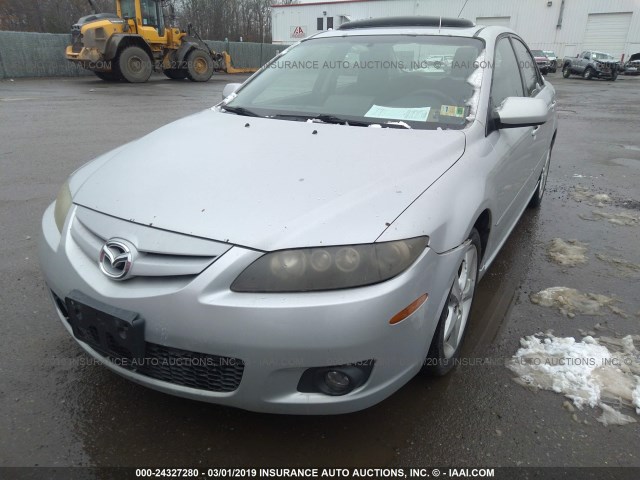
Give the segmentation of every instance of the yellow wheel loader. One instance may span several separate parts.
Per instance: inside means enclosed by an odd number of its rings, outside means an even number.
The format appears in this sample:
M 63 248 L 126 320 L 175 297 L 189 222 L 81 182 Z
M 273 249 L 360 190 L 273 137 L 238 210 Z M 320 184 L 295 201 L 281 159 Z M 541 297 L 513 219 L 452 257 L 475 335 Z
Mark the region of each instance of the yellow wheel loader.
M 228 73 L 250 73 L 258 69 L 236 69 L 232 67 L 229 55 L 225 52 L 219 53 L 213 52 L 197 34 L 191 36 L 191 26 L 188 33 L 166 24 L 161 0 L 116 0 L 116 14 L 108 13 L 96 13 L 81 18 L 72 28 L 72 44 L 66 47 L 66 58 L 93 72 L 100 78 L 106 81 L 118 81 L 123 80 L 134 83 L 146 82 L 154 71 L 162 71 L 167 77 L 177 80 L 187 78 L 192 81 L 207 82 L 215 71 L 224 71 Z

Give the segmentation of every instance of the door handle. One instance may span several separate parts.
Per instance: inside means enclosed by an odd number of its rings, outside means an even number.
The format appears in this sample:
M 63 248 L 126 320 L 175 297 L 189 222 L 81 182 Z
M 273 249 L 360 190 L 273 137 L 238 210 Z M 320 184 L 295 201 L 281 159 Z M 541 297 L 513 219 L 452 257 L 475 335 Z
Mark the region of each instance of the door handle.
M 534 127 L 531 132 L 531 135 L 534 136 L 537 134 L 540 128 L 539 124 L 538 126 Z

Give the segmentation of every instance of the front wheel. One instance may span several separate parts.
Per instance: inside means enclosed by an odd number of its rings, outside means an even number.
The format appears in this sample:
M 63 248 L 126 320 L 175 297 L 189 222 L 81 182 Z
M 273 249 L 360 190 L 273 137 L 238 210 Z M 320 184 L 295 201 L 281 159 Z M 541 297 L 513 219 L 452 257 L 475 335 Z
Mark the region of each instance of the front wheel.
M 570 67 L 567 65 L 566 64 L 563 68 L 562 72 L 563 78 L 569 78 L 570 74 L 571 74 Z
M 477 283 L 479 260 L 481 256 L 481 244 L 479 232 L 474 227 L 465 245 L 465 249 L 450 288 L 448 297 L 438 322 L 425 363 L 424 371 L 429 375 L 442 376 L 448 373 L 454 366 L 459 356 L 467 325 Z
M 613 73 L 612 74 L 611 81 L 616 81 L 616 80 L 618 76 L 618 72 L 617 71 Z
M 135 46 L 130 46 L 121 51 L 118 61 L 119 69 L 125 80 L 131 83 L 144 83 L 150 78 L 153 68 L 150 57 L 142 48 Z
M 590 68 L 586 68 L 582 76 L 586 80 L 591 80 L 593 77 L 593 70 Z
M 195 49 L 190 52 L 187 57 L 187 78 L 192 81 L 197 82 L 206 82 L 211 78 L 214 68 L 213 60 L 209 54 L 203 50 Z

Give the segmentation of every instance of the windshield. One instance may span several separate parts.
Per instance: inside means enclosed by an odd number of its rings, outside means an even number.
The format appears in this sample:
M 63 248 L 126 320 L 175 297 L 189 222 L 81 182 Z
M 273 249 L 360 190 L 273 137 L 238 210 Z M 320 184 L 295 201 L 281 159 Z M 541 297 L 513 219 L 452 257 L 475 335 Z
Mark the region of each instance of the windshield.
M 135 18 L 135 11 L 134 0 L 121 0 L 120 4 L 121 12 L 123 18 Z
M 596 52 L 592 54 L 592 58 L 599 60 L 608 60 L 606 61 L 614 60 L 612 56 L 608 54 Z
M 556 57 L 555 53 L 552 51 L 543 51 L 544 54 L 550 57 Z
M 467 118 L 475 109 L 475 88 L 467 81 L 480 65 L 477 60 L 485 45 L 478 39 L 461 37 L 385 35 L 381 36 L 350 36 L 310 39 L 290 48 L 278 57 L 239 91 L 237 96 L 226 104 L 238 113 L 293 120 L 316 120 L 361 125 L 399 123 L 408 128 L 463 128 L 468 122 Z
M 534 57 L 545 57 L 546 55 L 543 51 L 539 50 L 531 50 L 531 54 L 532 53 Z

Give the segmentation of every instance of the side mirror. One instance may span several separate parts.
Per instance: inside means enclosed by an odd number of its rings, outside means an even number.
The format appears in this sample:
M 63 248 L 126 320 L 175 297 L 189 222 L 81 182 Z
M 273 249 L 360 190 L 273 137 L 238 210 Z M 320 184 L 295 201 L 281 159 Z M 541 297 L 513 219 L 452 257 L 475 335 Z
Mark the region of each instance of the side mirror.
M 515 128 L 545 124 L 549 117 L 549 112 L 548 107 L 545 101 L 541 99 L 524 97 L 507 97 L 500 106 L 495 110 L 495 114 L 498 128 Z
M 223 101 L 225 99 L 232 94 L 237 91 L 242 84 L 240 83 L 228 83 L 224 88 L 222 93 L 222 97 Z

